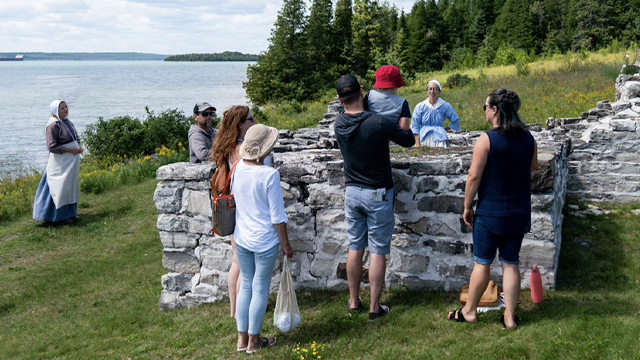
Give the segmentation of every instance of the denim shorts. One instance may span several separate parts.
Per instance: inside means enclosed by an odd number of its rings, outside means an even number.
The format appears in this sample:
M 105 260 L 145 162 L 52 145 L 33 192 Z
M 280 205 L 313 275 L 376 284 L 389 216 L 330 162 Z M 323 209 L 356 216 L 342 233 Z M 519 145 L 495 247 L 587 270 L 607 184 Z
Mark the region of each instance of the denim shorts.
M 500 235 L 490 229 L 493 226 L 499 226 L 499 222 L 491 221 L 483 221 L 483 216 L 475 216 L 473 230 L 473 249 L 474 261 L 483 265 L 489 265 L 494 261 L 496 252 L 499 248 L 499 260 L 507 264 L 519 265 L 519 254 L 524 235 L 524 233 L 505 235 Z M 502 220 L 508 221 L 507 218 Z
M 386 190 L 386 199 L 377 202 L 374 198 L 374 192 L 377 190 L 353 186 L 347 186 L 345 192 L 345 215 L 347 226 L 347 234 L 350 250 L 359 250 L 368 247 L 370 252 L 374 254 L 385 255 L 390 253 L 390 244 L 395 223 L 394 212 L 394 192 L 393 188 Z

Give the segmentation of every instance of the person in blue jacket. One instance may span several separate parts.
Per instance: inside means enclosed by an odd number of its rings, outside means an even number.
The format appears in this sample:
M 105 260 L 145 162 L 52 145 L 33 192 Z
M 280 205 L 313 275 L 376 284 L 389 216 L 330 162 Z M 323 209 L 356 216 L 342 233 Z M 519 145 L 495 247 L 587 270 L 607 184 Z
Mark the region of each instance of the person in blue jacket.
M 518 115 L 520 100 L 518 94 L 507 89 L 499 88 L 490 93 L 483 106 L 487 122 L 493 127 L 481 135 L 474 146 L 473 156 L 466 183 L 463 219 L 465 223 L 472 228 L 474 265 L 469 284 L 468 301 L 465 306 L 448 314 L 447 319 L 460 322 L 477 322 L 477 307 L 490 279 L 490 267 L 498 250 L 502 268 L 505 311 L 501 321 L 505 328 L 514 329 L 518 327 L 518 318 L 515 313 L 520 291 L 519 254 L 524 234 L 530 231 L 531 217 L 531 171 L 538 168 L 536 141 Z M 477 193 L 478 198 L 474 214 L 473 201 Z
M 460 132 L 460 118 L 450 104 L 439 97 L 441 90 L 441 84 L 436 80 L 431 80 L 427 85 L 428 98 L 415 106 L 410 126 L 415 138 L 415 146 L 444 147 L 450 147 L 450 142 L 445 130 L 453 129 Z M 449 127 L 443 128 L 446 117 L 450 122 Z

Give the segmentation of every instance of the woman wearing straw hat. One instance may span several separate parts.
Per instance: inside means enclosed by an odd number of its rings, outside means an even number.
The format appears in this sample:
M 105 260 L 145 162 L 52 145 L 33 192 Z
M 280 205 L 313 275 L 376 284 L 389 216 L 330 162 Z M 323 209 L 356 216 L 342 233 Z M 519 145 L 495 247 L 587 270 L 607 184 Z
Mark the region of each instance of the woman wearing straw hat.
M 411 129 L 414 134 L 416 142 L 416 146 L 443 147 L 450 147 L 449 139 L 444 130 L 452 129 L 460 132 L 460 118 L 450 104 L 439 97 L 441 90 L 441 84 L 436 80 L 431 80 L 427 85 L 428 98 L 415 106 L 411 122 Z M 448 127 L 443 128 L 445 117 L 449 119 L 450 123 Z
M 35 196 L 33 210 L 33 219 L 46 222 L 68 224 L 74 222 L 77 214 L 77 204 L 79 200 L 79 155 L 83 152 L 74 125 L 67 119 L 68 109 L 66 102 L 57 100 L 50 103 L 51 114 L 46 126 L 46 138 L 49 151 L 49 159 Z
M 280 182 L 280 176 L 277 170 L 264 164 L 264 159 L 271 153 L 278 136 L 278 131 L 273 127 L 257 124 L 249 128 L 239 151 L 242 159 L 237 165 L 233 176 L 232 189 L 236 203 L 236 225 L 234 235 L 236 246 L 236 253 L 240 269 L 241 283 L 236 305 L 236 317 L 238 336 L 237 351 L 256 352 L 262 348 L 275 344 L 276 339 L 272 337 L 259 337 L 266 309 L 271 280 L 279 245 L 281 245 L 285 256 L 291 257 L 294 251 L 289 243 L 286 226 L 288 219 L 284 210 L 284 204 Z

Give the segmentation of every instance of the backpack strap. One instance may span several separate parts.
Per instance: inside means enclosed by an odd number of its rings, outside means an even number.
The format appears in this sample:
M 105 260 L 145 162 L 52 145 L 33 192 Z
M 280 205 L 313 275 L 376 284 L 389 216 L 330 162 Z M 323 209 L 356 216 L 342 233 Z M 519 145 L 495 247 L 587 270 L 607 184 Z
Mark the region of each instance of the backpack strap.
M 229 195 L 231 192 L 231 187 L 230 180 L 234 172 L 237 165 L 240 161 L 242 159 L 238 159 L 233 165 L 230 172 L 229 172 L 225 185 L 223 189 L 223 193 L 225 193 L 226 189 L 229 188 Z

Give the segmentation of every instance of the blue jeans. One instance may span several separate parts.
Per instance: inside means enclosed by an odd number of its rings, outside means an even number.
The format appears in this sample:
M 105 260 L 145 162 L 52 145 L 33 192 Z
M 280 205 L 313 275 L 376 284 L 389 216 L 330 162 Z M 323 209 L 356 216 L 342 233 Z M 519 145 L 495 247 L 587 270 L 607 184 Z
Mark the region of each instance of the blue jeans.
M 370 252 L 374 254 L 385 255 L 390 253 L 390 244 L 395 223 L 394 212 L 394 188 L 386 190 L 385 199 L 381 201 L 375 201 L 373 194 L 376 190 L 354 186 L 347 186 L 345 192 L 345 198 L 344 202 L 345 210 L 345 217 L 347 225 L 347 237 L 349 241 L 349 250 L 358 250 L 368 247 Z
M 247 332 L 251 335 L 259 335 L 262 326 L 267 306 L 267 299 L 269 294 L 270 284 L 278 252 L 279 244 L 268 250 L 259 253 L 255 253 L 244 248 L 236 243 L 236 253 L 240 270 L 241 284 L 236 303 L 236 319 L 238 332 Z

